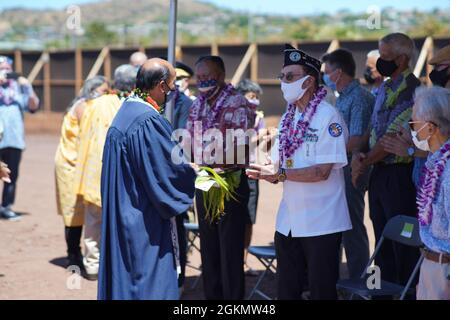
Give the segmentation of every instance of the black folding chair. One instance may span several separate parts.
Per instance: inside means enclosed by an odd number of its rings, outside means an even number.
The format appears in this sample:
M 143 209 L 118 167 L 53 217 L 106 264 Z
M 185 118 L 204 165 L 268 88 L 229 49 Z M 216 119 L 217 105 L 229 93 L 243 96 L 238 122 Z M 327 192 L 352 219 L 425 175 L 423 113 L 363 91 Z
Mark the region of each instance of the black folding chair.
M 187 246 L 187 252 L 188 252 L 192 249 L 194 249 L 200 253 L 200 249 L 195 242 L 198 237 L 199 239 L 200 235 L 199 228 L 198 224 L 194 223 L 189 223 L 185 222 L 184 225 L 186 230 L 187 236 L 188 245 Z M 193 265 L 187 262 L 186 266 L 201 272 L 201 270 L 202 272 L 201 265 L 198 267 Z M 200 273 L 199 277 L 196 279 L 192 285 L 191 289 L 195 289 L 197 286 L 201 277 L 201 273 Z M 189 236 L 189 234 L 192 234 L 192 237 Z
M 417 273 L 424 258 L 423 253 L 419 258 L 405 286 L 382 280 L 380 280 L 380 289 L 374 288 L 368 288 L 367 281 L 368 277 L 367 270 L 372 264 L 384 241 L 386 239 L 409 246 L 419 248 L 423 246 L 419 233 L 419 224 L 416 218 L 402 215 L 398 215 L 390 219 L 384 229 L 381 237 L 375 249 L 359 279 L 349 279 L 337 281 L 337 289 L 350 293 L 350 300 L 356 295 L 364 299 L 368 300 L 376 296 L 399 296 L 402 301 L 407 293 L 414 293 L 414 288 L 410 289 L 411 284 Z
M 265 270 L 261 273 L 255 285 L 247 299 L 249 300 L 256 294 L 261 296 L 267 300 L 273 300 L 271 298 L 260 290 L 259 291 L 259 287 L 267 272 L 276 273 L 276 269 L 273 264 L 276 259 L 275 249 L 274 246 L 250 246 L 248 249 L 248 253 L 253 255 L 265 266 Z

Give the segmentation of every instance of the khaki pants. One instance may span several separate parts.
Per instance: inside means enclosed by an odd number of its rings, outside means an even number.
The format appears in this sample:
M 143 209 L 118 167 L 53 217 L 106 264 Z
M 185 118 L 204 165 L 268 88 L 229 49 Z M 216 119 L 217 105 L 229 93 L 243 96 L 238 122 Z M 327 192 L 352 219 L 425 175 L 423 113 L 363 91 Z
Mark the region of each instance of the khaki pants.
M 85 252 L 83 262 L 85 269 L 87 274 L 94 275 L 98 274 L 100 257 L 100 250 L 101 228 L 101 208 L 91 204 L 85 204 L 85 229 L 84 240 Z
M 417 300 L 450 300 L 450 280 L 448 279 L 450 272 L 450 264 L 441 264 L 425 259 L 424 258 L 420 271 L 420 276 L 417 291 Z

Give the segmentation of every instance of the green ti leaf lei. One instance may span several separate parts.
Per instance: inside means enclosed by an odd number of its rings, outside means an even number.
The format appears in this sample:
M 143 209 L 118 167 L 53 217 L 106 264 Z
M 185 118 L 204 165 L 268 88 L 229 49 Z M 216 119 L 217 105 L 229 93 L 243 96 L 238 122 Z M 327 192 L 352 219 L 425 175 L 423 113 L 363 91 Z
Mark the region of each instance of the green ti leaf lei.
M 238 201 L 235 197 L 237 189 L 240 183 L 240 178 L 241 172 L 238 171 L 219 173 L 208 167 L 199 167 L 199 169 L 207 172 L 209 176 L 198 176 L 196 182 L 203 182 L 213 180 L 219 186 L 213 186 L 207 191 L 203 191 L 203 203 L 206 210 L 205 218 L 211 222 L 209 223 L 218 222 L 224 214 L 225 206 L 225 201 L 229 201 L 231 199 Z
M 385 87 L 387 96 L 385 106 L 389 109 L 393 107 L 397 100 L 399 95 L 407 86 L 406 79 L 410 72 L 409 68 L 402 73 L 403 78 L 401 83 L 398 88 L 394 91 L 389 87 L 386 85 Z M 393 80 L 389 80 L 387 81 L 391 81 Z

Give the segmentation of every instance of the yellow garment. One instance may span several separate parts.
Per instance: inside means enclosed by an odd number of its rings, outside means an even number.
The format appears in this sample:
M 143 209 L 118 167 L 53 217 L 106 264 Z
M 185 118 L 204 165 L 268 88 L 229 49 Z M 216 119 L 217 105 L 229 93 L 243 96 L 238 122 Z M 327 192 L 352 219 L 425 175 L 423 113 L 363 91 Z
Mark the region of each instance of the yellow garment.
M 82 226 L 84 222 L 84 211 L 81 199 L 77 198 L 74 188 L 75 167 L 77 155 L 77 144 L 79 129 L 78 120 L 74 114 L 73 115 L 73 107 L 64 117 L 62 125 L 60 141 L 55 156 L 55 180 L 56 190 L 57 210 L 58 214 L 63 216 L 65 226 L 71 227 Z
M 78 156 L 76 167 L 76 193 L 83 198 L 85 202 L 101 207 L 101 195 L 100 188 L 103 150 L 106 138 L 107 132 L 116 114 L 120 107 L 121 102 L 117 95 L 110 94 L 91 100 L 90 104 L 86 106 L 80 124 Z

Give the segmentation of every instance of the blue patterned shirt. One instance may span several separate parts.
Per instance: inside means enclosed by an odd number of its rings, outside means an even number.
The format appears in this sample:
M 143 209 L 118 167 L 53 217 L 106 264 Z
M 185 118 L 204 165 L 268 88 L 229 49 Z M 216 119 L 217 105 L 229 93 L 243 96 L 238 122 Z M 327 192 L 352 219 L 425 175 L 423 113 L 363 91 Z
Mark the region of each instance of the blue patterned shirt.
M 23 112 L 28 110 L 28 101 L 32 91 L 31 86 L 21 86 L 15 81 L 11 80 L 4 85 L 0 85 L 0 120 L 2 123 L 4 131 L 3 133 L 3 137 L 0 141 L 0 149 L 9 148 L 14 148 L 23 150 L 25 147 L 24 131 Z
M 340 94 L 336 102 L 336 107 L 340 112 L 349 130 L 349 136 L 363 136 L 370 122 L 370 118 L 372 113 L 375 100 L 374 96 L 370 92 L 363 88 L 357 80 L 354 80 L 346 86 Z
M 432 222 L 426 226 L 420 226 L 420 235 L 423 243 L 430 249 L 436 252 L 445 253 L 450 253 L 450 161 L 447 162 L 446 166 L 441 178 L 440 187 L 434 200 L 432 206 L 433 211 Z M 427 168 L 431 168 L 434 164 L 439 155 L 439 150 L 431 155 L 429 157 L 425 165 Z
M 389 79 L 384 82 L 379 88 L 375 103 L 374 110 L 371 119 L 371 133 L 369 145 L 371 149 L 375 146 L 378 141 L 387 133 L 393 133 L 397 131 L 399 126 L 409 129 L 408 122 L 411 118 L 415 89 L 420 85 L 420 81 L 407 69 L 395 80 Z M 382 162 L 387 164 L 412 163 L 413 157 L 400 157 L 390 153 Z M 388 106 L 388 91 L 396 92 L 392 96 L 393 98 L 392 105 Z

